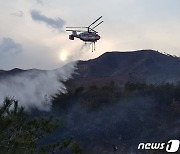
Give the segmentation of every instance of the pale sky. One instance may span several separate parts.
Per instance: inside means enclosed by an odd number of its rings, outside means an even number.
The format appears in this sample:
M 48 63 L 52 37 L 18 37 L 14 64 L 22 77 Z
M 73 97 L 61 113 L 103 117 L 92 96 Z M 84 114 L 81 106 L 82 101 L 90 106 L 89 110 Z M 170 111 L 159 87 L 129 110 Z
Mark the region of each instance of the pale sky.
M 131 51 L 141 49 L 152 49 L 168 53 L 174 55 L 180 56 L 180 8 L 179 10 L 180 0 L 110 0 L 112 1 L 96 0 L 43 0 L 0 0 L 0 69 L 11 69 L 17 67 L 24 69 L 34 68 L 45 69 L 51 69 L 58 68 L 63 65 L 72 60 L 84 60 L 94 58 L 108 51 Z M 77 39 L 72 41 L 67 38 L 70 33 L 65 32 L 65 26 L 87 26 L 90 24 L 102 14 L 104 23 L 96 28 L 101 38 L 96 44 L 96 51 L 92 53 L 91 48 L 85 47 L 83 51 L 79 51 L 82 47 L 84 43 Z M 68 58 L 66 61 L 66 55 Z

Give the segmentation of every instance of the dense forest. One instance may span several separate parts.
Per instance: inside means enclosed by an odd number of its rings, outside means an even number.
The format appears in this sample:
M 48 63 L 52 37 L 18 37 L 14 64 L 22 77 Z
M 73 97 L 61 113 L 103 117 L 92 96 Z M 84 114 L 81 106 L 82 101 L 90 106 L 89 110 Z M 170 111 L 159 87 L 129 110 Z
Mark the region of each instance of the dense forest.
M 33 117 L 30 113 L 25 112 L 23 107 L 19 107 L 18 102 L 17 100 L 8 98 L 5 98 L 4 102 L 3 103 L 0 107 L 0 154 L 41 154 L 58 153 L 64 150 L 64 149 L 68 149 L 71 153 L 77 153 L 81 152 L 81 149 L 80 149 L 78 144 L 73 141 L 72 138 L 67 138 L 61 142 L 56 142 L 48 144 L 39 144 L 39 141 L 43 139 L 46 136 L 51 133 L 55 130 L 60 126 L 60 122 L 59 120 L 52 117 L 44 118 L 37 117 Z
M 18 106 L 18 101 L 13 99 L 6 98 L 3 104 L 0 108 L 0 153 L 14 154 L 23 153 L 53 153 L 76 154 L 84 153 L 88 154 L 111 153 L 129 153 L 133 152 L 144 153 L 153 153 L 153 151 L 138 151 L 137 147 L 140 142 L 166 142 L 171 139 L 180 139 L 180 131 L 179 127 L 180 123 L 180 83 L 175 84 L 171 83 L 154 84 L 138 83 L 133 83 L 129 82 L 122 86 L 118 86 L 112 81 L 100 87 L 94 85 L 87 87 L 79 87 L 65 94 L 58 93 L 54 96 L 52 96 L 52 108 L 50 112 L 39 112 L 35 115 L 36 109 L 30 113 L 26 113 L 23 108 Z M 115 151 L 114 146 L 118 146 Z
M 152 84 L 140 83 L 133 83 L 129 82 L 122 86 L 118 86 L 112 81 L 98 88 L 95 84 L 88 87 L 79 87 L 72 91 L 65 94 L 58 94 L 53 97 L 53 112 L 57 115 L 61 116 L 65 121 L 64 132 L 62 128 L 63 135 L 56 136 L 60 137 L 68 135 L 74 136 L 75 139 L 79 141 L 85 153 L 100 153 L 113 152 L 113 145 L 117 145 L 119 147 L 117 153 L 127 153 L 136 151 L 138 143 L 143 142 L 158 142 L 167 141 L 171 139 L 180 139 L 180 134 L 179 128 L 180 122 L 180 83 L 175 84 L 171 83 Z
M 100 106 L 105 105 L 110 105 L 115 103 L 119 103 L 125 101 L 127 101 L 131 99 L 139 97 L 146 98 L 150 98 L 155 101 L 158 108 L 156 109 L 168 111 L 169 114 L 178 114 L 180 111 L 180 83 L 176 84 L 170 83 L 155 84 L 137 83 L 133 83 L 129 82 L 127 83 L 123 86 L 116 86 L 114 82 L 112 81 L 108 83 L 101 87 L 97 87 L 95 84 L 90 86 L 91 87 L 86 88 L 82 86 L 75 89 L 75 91 L 66 93 L 64 94 L 56 94 L 56 96 L 53 96 L 53 107 L 55 108 L 68 106 L 68 102 L 70 102 L 70 100 L 75 100 L 80 102 L 82 106 L 86 106 L 88 109 L 92 110 L 100 108 Z

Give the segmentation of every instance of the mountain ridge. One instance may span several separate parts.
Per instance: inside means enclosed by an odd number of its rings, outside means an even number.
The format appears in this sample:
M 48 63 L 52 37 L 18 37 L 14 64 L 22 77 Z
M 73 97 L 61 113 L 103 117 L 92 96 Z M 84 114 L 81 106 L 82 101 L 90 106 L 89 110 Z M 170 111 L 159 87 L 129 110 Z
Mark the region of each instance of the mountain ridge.
M 180 58 L 171 55 L 167 55 L 154 50 L 136 50 L 138 51 L 121 52 L 117 51 L 104 53 L 96 58 L 85 61 L 78 61 L 77 66 L 77 72 L 73 75 L 73 79 L 68 82 L 79 85 L 87 83 L 88 84 L 106 82 L 112 80 L 118 83 L 118 84 L 122 84 L 126 82 L 164 82 L 162 81 L 169 82 L 174 81 L 176 82 L 180 80 Z M 8 71 L 0 70 L 0 77 L 16 75 L 25 72 L 34 71 L 34 73 L 42 72 L 46 70 L 33 69 L 25 70 L 17 68 Z
M 143 66 L 154 65 L 153 67 L 155 68 L 152 69 L 156 69 L 155 67 L 160 67 L 165 64 L 170 66 L 171 67 L 178 64 L 179 66 L 180 64 L 180 58 L 166 55 L 153 50 L 138 50 L 140 51 L 126 52 L 107 52 L 96 58 L 92 60 L 85 61 L 81 61 L 77 64 L 80 66 L 84 66 L 82 65 L 89 63 L 87 64 L 91 66 L 89 67 L 94 67 L 94 70 L 97 70 L 101 72 L 101 75 L 106 76 L 122 75 L 123 73 L 128 74 L 126 73 L 131 73 L 134 71 L 138 71 L 136 72 L 142 73 L 142 66 L 140 69 L 139 67 L 143 65 Z M 99 76 L 96 71 L 91 70 L 91 74 L 88 74 L 88 76 Z M 122 72 L 114 72 L 120 70 Z M 79 73 L 83 73 L 85 72 L 81 72 Z M 99 68 L 102 67 L 102 69 Z
M 167 55 L 154 50 L 137 50 L 139 51 L 123 52 L 107 52 L 96 58 L 86 61 L 79 61 L 77 65 L 78 69 L 76 74 L 74 75 L 74 79 L 69 81 L 69 85 L 70 89 L 73 86 L 78 87 L 80 86 L 99 85 L 101 86 L 109 82 L 114 81 L 117 85 L 121 85 L 130 82 L 144 82 L 151 83 L 172 82 L 176 82 L 180 81 L 180 58 L 171 55 Z

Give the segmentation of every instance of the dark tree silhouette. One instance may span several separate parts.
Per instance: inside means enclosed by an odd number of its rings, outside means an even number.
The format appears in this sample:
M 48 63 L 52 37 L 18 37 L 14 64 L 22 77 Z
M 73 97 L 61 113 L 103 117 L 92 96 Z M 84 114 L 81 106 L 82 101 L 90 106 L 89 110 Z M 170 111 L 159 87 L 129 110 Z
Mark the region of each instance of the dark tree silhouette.
M 59 142 L 49 145 L 42 146 L 38 146 L 38 141 L 46 135 L 50 133 L 58 127 L 58 121 L 56 121 L 51 117 L 45 119 L 35 118 L 32 119 L 24 110 L 24 108 L 18 106 L 18 101 L 14 99 L 5 98 L 4 102 L 0 107 L 0 153 L 7 154 L 21 154 L 19 153 L 27 154 L 32 153 L 30 154 L 37 153 L 47 153 L 64 149 L 64 148 L 68 147 L 71 142 L 71 139 L 64 141 L 64 143 L 59 143 Z

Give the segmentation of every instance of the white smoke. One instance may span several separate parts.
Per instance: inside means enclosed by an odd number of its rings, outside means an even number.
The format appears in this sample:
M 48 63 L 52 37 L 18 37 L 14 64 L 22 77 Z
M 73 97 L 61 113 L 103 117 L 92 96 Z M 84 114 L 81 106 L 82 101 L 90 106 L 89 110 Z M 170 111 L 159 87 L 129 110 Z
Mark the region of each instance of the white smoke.
M 68 57 L 67 62 L 70 62 L 66 65 L 61 68 L 55 70 L 45 71 L 35 70 L 35 69 L 23 72 L 20 73 L 14 76 L 9 76 L 3 79 L 0 79 L 0 104 L 3 102 L 5 97 L 8 97 L 13 98 L 18 100 L 20 106 L 23 106 L 26 110 L 30 110 L 32 108 L 36 108 L 40 110 L 47 111 L 51 109 L 51 102 L 52 96 L 53 96 L 57 93 L 65 93 L 68 91 L 63 83 L 64 82 L 71 78 L 76 69 L 77 61 L 75 62 L 71 62 L 73 61 L 77 60 L 82 54 L 90 49 L 90 45 L 91 44 L 87 43 L 73 50 L 73 54 Z
M 73 50 L 72 54 L 68 56 L 67 61 L 74 61 L 78 59 L 80 58 L 78 57 L 81 57 L 84 53 L 89 51 L 91 44 L 92 43 L 83 43 L 83 45 L 81 45 L 81 46 L 74 49 Z
M 74 62 L 75 63 L 70 63 L 66 65 L 59 69 L 48 71 L 41 71 L 33 70 L 26 72 L 20 73 L 19 75 L 7 77 L 7 78 L 0 80 L 0 102 L 2 103 L 5 97 L 13 97 L 19 101 L 19 105 L 25 107 L 26 110 L 30 110 L 32 108 L 37 108 L 40 110 L 49 110 L 51 107 L 51 96 L 52 96 L 58 92 L 64 93 L 66 92 L 66 88 L 63 82 L 69 80 L 67 79 L 71 78 L 76 68 L 76 63 Z

